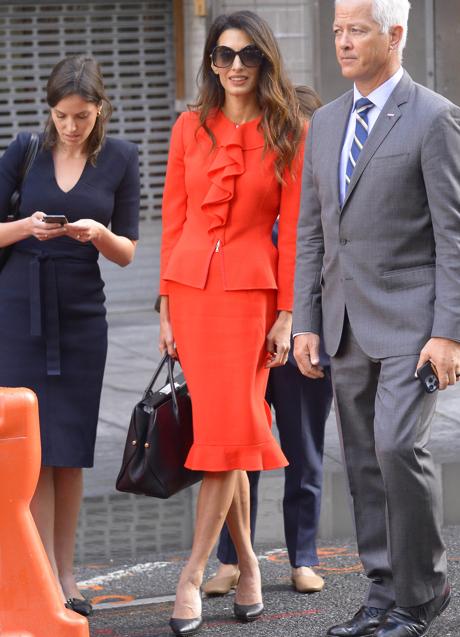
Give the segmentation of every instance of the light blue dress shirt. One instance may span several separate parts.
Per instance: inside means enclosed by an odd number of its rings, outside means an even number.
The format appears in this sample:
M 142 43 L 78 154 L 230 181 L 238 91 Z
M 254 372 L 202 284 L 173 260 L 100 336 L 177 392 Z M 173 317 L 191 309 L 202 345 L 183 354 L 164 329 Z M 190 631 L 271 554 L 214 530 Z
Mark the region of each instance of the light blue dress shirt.
M 368 118 L 369 134 L 389 97 L 403 76 L 403 69 L 401 66 L 395 74 L 365 97 L 374 103 L 374 107 L 369 109 L 368 114 Z M 346 188 L 345 176 L 349 153 L 352 145 L 356 122 L 354 107 L 358 99 L 364 97 L 354 85 L 354 98 L 352 110 L 350 114 L 348 125 L 340 160 L 340 172 L 339 176 L 340 188 L 340 204 L 342 205 L 345 198 Z

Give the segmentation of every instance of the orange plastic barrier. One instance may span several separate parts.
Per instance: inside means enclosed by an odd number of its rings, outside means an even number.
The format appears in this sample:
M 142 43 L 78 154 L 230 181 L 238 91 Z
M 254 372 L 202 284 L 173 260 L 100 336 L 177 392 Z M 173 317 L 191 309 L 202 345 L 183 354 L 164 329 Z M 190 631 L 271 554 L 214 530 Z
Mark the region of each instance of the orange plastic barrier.
M 85 618 L 65 608 L 52 571 L 29 508 L 39 475 L 41 456 L 37 399 L 34 393 L 27 389 L 12 389 L 0 388 L 0 636 L 5 637 L 89 637 L 88 623 Z

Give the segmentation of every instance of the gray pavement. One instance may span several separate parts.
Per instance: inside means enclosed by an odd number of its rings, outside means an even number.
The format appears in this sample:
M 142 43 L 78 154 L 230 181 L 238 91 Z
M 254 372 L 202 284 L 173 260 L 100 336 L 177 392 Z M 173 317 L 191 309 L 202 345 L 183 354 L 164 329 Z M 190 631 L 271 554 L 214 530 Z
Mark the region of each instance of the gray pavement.
M 249 625 L 237 623 L 232 614 L 233 595 L 203 599 L 203 615 L 206 623 L 201 633 L 204 637 L 249 637 L 323 637 L 328 627 L 352 616 L 363 602 L 367 583 L 361 570 L 354 542 L 348 539 L 328 543 L 320 542 L 319 548 L 320 564 L 317 571 L 325 577 L 326 585 L 322 593 L 311 595 L 300 595 L 292 589 L 289 579 L 290 570 L 286 552 L 282 547 L 258 546 L 258 553 L 262 572 L 265 613 L 259 621 Z M 174 588 L 186 557 L 185 551 L 144 556 L 143 560 L 127 561 L 113 565 L 99 564 L 80 569 L 81 580 L 86 586 L 86 594 L 96 602 L 94 615 L 90 619 L 90 637 L 166 637 L 172 634 L 167 624 L 172 611 Z M 445 613 L 437 620 L 429 634 L 433 637 L 460 637 L 460 616 L 458 611 L 460 596 L 460 527 L 447 527 L 445 532 L 449 553 L 449 569 L 453 590 L 452 601 Z M 217 565 L 213 558 L 207 571 L 208 576 Z
M 85 495 L 78 535 L 77 560 L 79 577 L 99 608 L 91 622 L 91 636 L 134 637 L 169 634 L 165 622 L 171 610 L 170 601 L 179 570 L 191 542 L 196 486 L 165 501 L 117 493 L 114 486 L 120 464 L 131 411 L 151 376 L 159 357 L 157 346 L 159 322 L 153 307 L 158 288 L 160 221 L 143 223 L 135 262 L 125 270 L 101 259 L 101 267 L 106 284 L 109 331 L 109 350 L 102 397 L 94 468 L 85 472 Z M 327 576 L 327 588 L 319 595 L 304 597 L 291 592 L 284 546 L 281 502 L 283 483 L 283 471 L 266 472 L 261 479 L 257 545 L 261 558 L 267 614 L 264 620 L 250 627 L 236 624 L 230 617 L 231 599 L 205 600 L 205 614 L 212 619 L 203 634 L 214 635 L 280 635 L 322 635 L 326 626 L 353 612 L 359 606 L 365 582 L 358 565 L 355 546 L 348 538 L 352 536 L 352 527 L 335 419 L 332 412 L 326 427 L 325 473 L 319 543 L 322 551 L 321 572 Z M 443 485 L 445 524 L 460 525 L 460 502 L 458 496 L 460 473 L 460 437 L 458 433 L 460 398 L 460 385 L 440 394 L 434 423 L 431 446 Z M 434 635 L 460 637 L 460 623 L 457 594 Z M 452 577 L 460 582 L 457 565 L 460 560 L 460 527 L 448 526 L 447 531 Z M 112 607 L 103 604 L 124 601 L 129 605 Z

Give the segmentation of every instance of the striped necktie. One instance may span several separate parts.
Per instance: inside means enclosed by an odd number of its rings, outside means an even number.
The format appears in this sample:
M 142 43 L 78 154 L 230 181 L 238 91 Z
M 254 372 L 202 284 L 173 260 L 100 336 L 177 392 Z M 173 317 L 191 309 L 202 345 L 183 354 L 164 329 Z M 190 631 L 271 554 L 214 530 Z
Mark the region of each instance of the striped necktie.
M 368 136 L 368 112 L 374 105 L 371 101 L 366 98 L 360 98 L 355 105 L 355 111 L 356 123 L 355 132 L 347 163 L 345 179 L 346 181 L 346 189 L 349 186 L 354 168 L 358 159 L 360 153 Z

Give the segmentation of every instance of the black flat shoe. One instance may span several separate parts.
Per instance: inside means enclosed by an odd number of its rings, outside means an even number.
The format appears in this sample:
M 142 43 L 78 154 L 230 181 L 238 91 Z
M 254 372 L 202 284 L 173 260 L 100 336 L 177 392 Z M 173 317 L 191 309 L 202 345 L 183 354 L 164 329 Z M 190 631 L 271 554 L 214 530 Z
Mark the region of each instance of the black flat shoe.
M 236 618 L 240 621 L 245 622 L 251 622 L 256 620 L 262 615 L 264 608 L 263 604 L 259 603 L 250 605 L 241 605 L 234 602 L 234 614 Z
M 174 634 L 178 636 L 187 636 L 196 634 L 202 626 L 203 622 L 202 616 L 198 616 L 200 617 L 190 619 L 186 619 L 170 618 L 169 625 Z
M 86 599 L 72 598 L 68 598 L 65 604 L 65 607 L 74 611 L 86 617 L 93 615 L 93 608 L 90 602 Z

